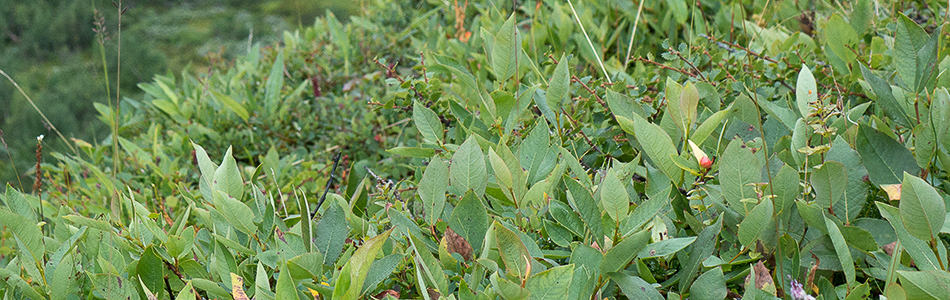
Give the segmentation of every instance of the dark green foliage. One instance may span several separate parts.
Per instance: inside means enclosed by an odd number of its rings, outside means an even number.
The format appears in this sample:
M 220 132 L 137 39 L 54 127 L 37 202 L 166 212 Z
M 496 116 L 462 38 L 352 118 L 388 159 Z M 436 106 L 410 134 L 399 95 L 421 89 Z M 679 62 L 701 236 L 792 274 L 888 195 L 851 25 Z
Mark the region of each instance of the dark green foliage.
M 874 8 L 866 1 L 843 5 L 829 1 L 792 2 L 704 0 L 697 4 L 684 1 L 645 1 L 640 23 L 636 23 L 638 3 L 618 1 L 491 2 L 359 2 L 361 11 L 348 19 L 331 12 L 301 30 L 283 33 L 281 43 L 256 47 L 234 60 L 214 61 L 208 73 L 187 69 L 179 75 L 159 75 L 138 85 L 144 94 L 124 101 L 120 132 L 97 142 L 106 146 L 115 138 L 120 150 L 80 143 L 80 154 L 56 152 L 42 169 L 50 175 L 43 193 L 26 194 L 8 186 L 0 211 L 4 227 L 0 290 L 14 298 L 38 298 L 80 293 L 90 298 L 180 297 L 286 299 L 305 297 L 352 299 L 369 297 L 515 299 L 650 299 L 795 298 L 801 294 L 850 299 L 876 298 L 943 299 L 949 294 L 947 200 L 950 187 L 950 99 L 946 47 L 936 5 Z M 347 174 L 331 174 L 332 155 L 342 150 Z M 315 216 L 309 216 L 328 182 L 329 193 Z M 108 124 L 114 113 L 100 104 L 98 117 Z M 628 54 L 632 27 L 638 30 Z

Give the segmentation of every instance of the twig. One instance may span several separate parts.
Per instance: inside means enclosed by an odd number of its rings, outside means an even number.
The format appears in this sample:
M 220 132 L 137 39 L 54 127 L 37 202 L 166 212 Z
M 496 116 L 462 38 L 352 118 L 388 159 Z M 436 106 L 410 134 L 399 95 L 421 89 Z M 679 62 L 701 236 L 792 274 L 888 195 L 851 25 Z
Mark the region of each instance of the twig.
M 569 115 L 563 107 L 561 109 L 562 113 L 566 116 L 571 123 L 575 129 L 577 129 L 580 134 L 589 145 L 596 151 L 602 155 L 607 155 L 597 147 L 581 129 L 578 129 L 577 121 L 570 117 L 570 113 Z
M 338 166 L 339 162 L 341 158 L 342 151 L 336 153 L 334 160 L 334 164 L 326 184 L 324 192 L 321 197 L 318 203 L 311 216 L 315 216 L 325 200 L 328 192 L 330 188 L 333 181 L 335 172 Z
M 636 61 L 642 61 L 656 66 L 662 69 L 670 70 L 675 71 L 681 73 L 690 77 L 697 77 L 696 75 L 691 72 L 684 69 L 681 69 L 673 67 L 667 66 L 658 62 L 646 58 L 640 57 L 637 58 L 633 60 Z
M 420 61 L 422 68 L 422 72 L 424 80 L 424 82 L 428 84 L 428 79 L 426 73 L 425 60 L 424 53 L 422 52 L 420 52 Z
M 384 68 L 391 74 L 402 84 L 406 82 L 394 69 L 389 66 L 387 66 L 378 61 L 378 59 L 374 58 L 373 61 Z M 421 94 L 415 87 L 414 85 L 410 84 L 410 88 L 414 93 L 416 97 L 421 101 L 419 102 L 425 102 L 425 99 Z M 423 75 L 425 72 L 424 70 Z
M 609 107 L 599 95 L 589 87 L 582 81 L 574 75 L 571 75 L 571 80 L 574 82 L 580 83 L 582 87 L 595 97 L 597 102 L 603 106 L 604 106 L 604 108 L 609 110 Z
M 702 71 L 697 68 L 693 63 L 684 57 L 682 55 L 680 52 L 675 50 L 672 47 L 668 49 L 668 50 L 673 53 L 681 60 L 687 63 L 692 69 L 696 71 L 702 79 L 708 83 L 709 83 L 714 86 L 718 85 L 714 82 L 710 82 L 702 72 Z

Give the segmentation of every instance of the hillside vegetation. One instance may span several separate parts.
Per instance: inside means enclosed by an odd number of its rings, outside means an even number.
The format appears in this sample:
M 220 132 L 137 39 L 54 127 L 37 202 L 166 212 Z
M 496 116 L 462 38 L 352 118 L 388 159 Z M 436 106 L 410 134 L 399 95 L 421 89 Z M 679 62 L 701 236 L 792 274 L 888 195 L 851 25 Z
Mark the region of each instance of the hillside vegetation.
M 329 12 L 304 29 L 283 32 L 280 43 L 252 46 L 247 55 L 152 78 L 136 85 L 144 94 L 115 104 L 97 104 L 98 117 L 111 132 L 102 140 L 62 140 L 76 150 L 51 152 L 38 145 L 39 168 L 0 195 L 0 222 L 4 227 L 0 252 L 0 293 L 11 299 L 693 299 L 950 299 L 948 196 L 950 192 L 950 62 L 946 37 L 947 8 L 933 1 L 635 1 L 379 1 L 358 1 L 359 12 L 345 18 Z

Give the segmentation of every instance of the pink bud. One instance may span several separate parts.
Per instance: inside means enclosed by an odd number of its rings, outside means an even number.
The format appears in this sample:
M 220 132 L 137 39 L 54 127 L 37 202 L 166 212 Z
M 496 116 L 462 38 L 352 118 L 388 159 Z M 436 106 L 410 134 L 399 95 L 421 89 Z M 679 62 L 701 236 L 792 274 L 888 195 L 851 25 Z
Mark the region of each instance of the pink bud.
M 699 163 L 702 168 L 707 169 L 711 168 L 713 162 L 709 157 L 705 157 L 705 156 L 700 159 Z

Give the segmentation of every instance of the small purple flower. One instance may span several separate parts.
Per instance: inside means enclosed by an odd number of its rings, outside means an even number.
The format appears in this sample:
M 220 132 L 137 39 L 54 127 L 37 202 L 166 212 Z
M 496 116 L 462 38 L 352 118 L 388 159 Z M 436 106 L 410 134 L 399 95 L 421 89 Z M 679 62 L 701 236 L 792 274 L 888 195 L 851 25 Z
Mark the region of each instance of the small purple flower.
M 815 297 L 808 295 L 803 288 L 802 284 L 796 280 L 793 279 L 791 283 L 791 293 L 792 299 L 799 300 L 815 300 Z M 791 279 L 791 276 L 788 277 Z

